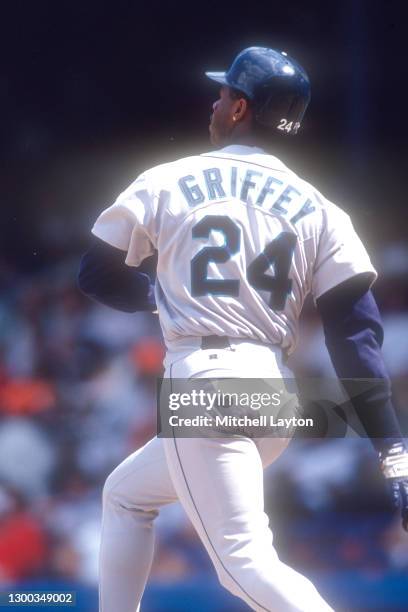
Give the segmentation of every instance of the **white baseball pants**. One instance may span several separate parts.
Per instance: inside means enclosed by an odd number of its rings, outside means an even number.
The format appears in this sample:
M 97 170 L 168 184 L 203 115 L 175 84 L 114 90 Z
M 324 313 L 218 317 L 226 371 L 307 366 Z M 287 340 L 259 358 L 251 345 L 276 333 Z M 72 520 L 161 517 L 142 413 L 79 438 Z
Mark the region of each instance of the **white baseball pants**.
M 232 593 L 245 601 L 252 610 L 263 612 L 329 612 L 333 609 L 325 602 L 309 580 L 280 561 L 272 542 L 272 535 L 264 509 L 263 490 L 263 469 L 275 460 L 286 447 L 289 439 L 266 438 L 258 439 L 237 436 L 225 438 L 184 438 L 154 439 L 123 461 L 107 479 L 103 493 L 103 519 L 100 556 L 100 612 L 137 612 L 152 564 L 154 540 L 154 520 L 163 505 L 179 500 L 193 524 L 213 563 L 221 584 Z M 201 377 L 281 378 L 294 376 L 280 361 L 280 352 L 269 347 L 247 343 L 236 343 L 231 349 L 203 350 L 198 348 L 180 353 L 168 353 L 166 360 L 166 377 L 178 378 Z

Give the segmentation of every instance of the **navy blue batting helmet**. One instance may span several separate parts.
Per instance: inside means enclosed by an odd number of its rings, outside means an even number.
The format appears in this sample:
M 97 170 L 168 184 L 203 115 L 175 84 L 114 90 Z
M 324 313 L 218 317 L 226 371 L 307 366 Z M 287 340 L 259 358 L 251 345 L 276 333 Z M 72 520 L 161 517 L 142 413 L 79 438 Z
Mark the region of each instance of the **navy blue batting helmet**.
M 250 101 L 253 109 L 256 122 L 288 134 L 296 134 L 299 128 L 310 98 L 310 83 L 306 72 L 299 64 L 284 52 L 262 47 L 249 47 L 240 52 L 227 72 L 205 72 L 210 79 L 243 93 Z

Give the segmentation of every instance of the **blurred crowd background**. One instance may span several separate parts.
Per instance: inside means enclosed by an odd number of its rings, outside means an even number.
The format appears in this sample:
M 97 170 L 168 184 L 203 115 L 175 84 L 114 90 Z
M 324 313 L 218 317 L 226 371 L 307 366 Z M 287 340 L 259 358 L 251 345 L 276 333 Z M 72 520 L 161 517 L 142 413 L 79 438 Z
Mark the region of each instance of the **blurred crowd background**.
M 285 49 L 304 65 L 312 79 L 312 102 L 298 139 L 273 144 L 271 150 L 351 214 L 380 274 L 374 289 L 383 317 L 385 333 L 384 354 L 393 382 L 395 404 L 405 432 L 408 427 L 408 264 L 406 194 L 406 137 L 402 15 L 399 2 L 352 0 L 334 4 L 292 2 L 290 7 L 263 6 L 253 15 L 242 1 L 230 7 L 210 3 L 194 15 L 189 5 L 154 2 L 145 7 L 135 2 L 88 2 L 81 5 L 17 2 L 7 6 L 2 23 L 3 66 L 0 76 L 2 118 L 0 147 L 2 204 L 0 282 L 0 589 L 77 590 L 77 610 L 95 612 L 102 486 L 109 472 L 126 456 L 156 433 L 156 379 L 160 376 L 164 349 L 157 317 L 151 313 L 123 314 L 101 306 L 83 297 L 76 287 L 77 268 L 95 218 L 144 168 L 209 148 L 206 131 L 211 105 L 218 93 L 202 76 L 205 69 L 224 69 L 239 50 L 254 43 Z M 351 438 L 330 440 L 296 440 L 265 475 L 265 500 L 280 557 L 312 578 L 338 610 L 387 612 L 408 610 L 408 540 L 393 509 L 369 440 Z M 157 520 L 157 549 L 143 612 L 238 612 L 247 608 L 219 588 L 211 564 L 180 506 L 167 507 Z M 300 376 L 333 376 L 316 311 L 309 302 L 302 318 L 299 346 L 291 365 Z

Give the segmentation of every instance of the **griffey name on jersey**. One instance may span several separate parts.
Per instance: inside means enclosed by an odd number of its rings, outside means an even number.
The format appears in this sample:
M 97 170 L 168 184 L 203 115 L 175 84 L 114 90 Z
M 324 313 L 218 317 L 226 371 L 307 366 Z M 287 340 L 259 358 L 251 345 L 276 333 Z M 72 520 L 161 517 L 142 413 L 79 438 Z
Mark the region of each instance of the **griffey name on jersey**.
M 290 206 L 293 200 L 297 204 L 302 194 L 291 184 L 285 184 L 283 180 L 264 172 L 252 169 L 243 169 L 233 166 L 227 167 L 211 167 L 202 169 L 199 174 L 195 175 L 190 174 L 179 178 L 178 183 L 180 189 L 189 206 L 194 207 L 202 204 L 206 201 L 236 198 L 247 204 L 251 201 L 255 205 L 285 215 L 290 214 Z M 296 214 L 290 219 L 291 223 L 295 223 L 305 216 L 316 211 L 311 199 L 307 198 L 301 207 L 296 206 L 297 210 Z

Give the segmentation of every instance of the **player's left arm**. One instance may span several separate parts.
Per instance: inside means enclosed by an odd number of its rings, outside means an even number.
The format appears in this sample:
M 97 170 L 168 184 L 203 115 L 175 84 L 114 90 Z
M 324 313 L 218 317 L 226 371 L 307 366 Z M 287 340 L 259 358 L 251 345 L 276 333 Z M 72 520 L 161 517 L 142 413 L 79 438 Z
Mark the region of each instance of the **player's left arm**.
M 338 377 L 342 379 L 347 391 L 347 379 L 373 379 L 370 388 L 351 400 L 356 411 L 367 433 L 379 453 L 381 467 L 386 478 L 390 479 L 395 499 L 401 507 L 403 527 L 408 531 L 408 450 L 404 442 L 391 398 L 391 385 L 382 355 L 383 329 L 380 314 L 374 296 L 369 289 L 370 279 L 368 274 L 360 274 L 339 284 L 319 297 L 316 302 L 322 320 L 327 348 Z
M 122 311 L 131 312 L 142 310 L 156 310 L 152 283 L 149 275 L 155 272 L 157 262 L 155 258 L 157 233 L 155 214 L 157 198 L 148 173 L 142 174 L 116 199 L 115 203 L 103 211 L 98 217 L 92 229 L 93 242 L 82 258 L 78 278 L 79 288 L 87 295 L 101 303 Z
M 152 281 L 154 277 L 157 261 L 157 256 L 153 255 L 145 259 L 138 268 L 129 266 L 125 263 L 126 252 L 120 249 L 110 245 L 96 237 L 93 237 L 90 246 L 81 259 L 78 277 L 78 286 L 85 295 L 107 306 L 124 312 L 151 311 L 157 310 L 154 295 L 154 285 Z

